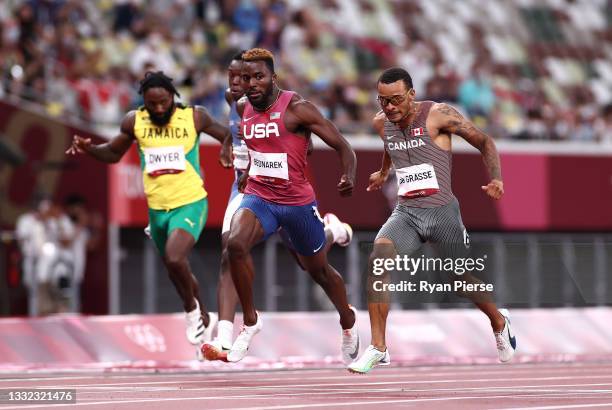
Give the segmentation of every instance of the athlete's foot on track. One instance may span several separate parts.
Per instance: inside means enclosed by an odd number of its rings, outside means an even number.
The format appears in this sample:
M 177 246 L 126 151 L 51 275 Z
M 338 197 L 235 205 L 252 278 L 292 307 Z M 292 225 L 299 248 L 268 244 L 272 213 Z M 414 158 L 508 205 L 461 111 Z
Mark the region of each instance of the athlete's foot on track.
M 494 332 L 498 354 L 500 362 L 504 363 L 510 361 L 514 356 L 517 344 L 516 343 L 516 338 L 512 332 L 510 325 L 509 312 L 505 309 L 500 309 L 500 313 L 504 316 L 505 322 L 503 330 L 499 332 Z
M 354 312 L 355 316 L 355 321 L 353 326 L 349 329 L 343 329 L 342 334 L 342 344 L 341 348 L 343 360 L 346 366 L 356 359 L 359 353 L 360 341 L 357 325 L 357 312 L 355 308 L 351 306 L 350 309 Z
M 234 342 L 227 356 L 228 362 L 237 362 L 243 359 L 246 355 L 251 342 L 254 336 L 261 331 L 262 327 L 262 321 L 259 313 L 257 313 L 257 319 L 256 323 L 252 326 L 247 326 L 243 325 L 240 333 Z
M 390 364 L 390 356 L 388 352 L 388 349 L 383 352 L 377 350 L 374 346 L 370 345 L 365 351 L 361 357 L 353 362 L 348 366 L 347 370 L 352 373 L 363 374 L 367 373 L 375 367 L 378 366 L 386 366 Z

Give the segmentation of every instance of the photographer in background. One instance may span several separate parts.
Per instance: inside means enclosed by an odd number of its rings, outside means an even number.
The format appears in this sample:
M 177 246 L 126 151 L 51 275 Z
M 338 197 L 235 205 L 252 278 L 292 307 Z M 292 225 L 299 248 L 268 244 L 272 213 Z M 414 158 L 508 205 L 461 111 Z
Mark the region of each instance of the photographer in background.
M 58 205 L 53 203 L 51 199 L 43 196 L 36 200 L 33 210 L 22 215 L 18 219 L 16 225 L 16 233 L 23 259 L 24 284 L 29 288 L 29 309 L 30 315 L 43 315 L 66 312 L 68 308 L 68 301 L 63 291 L 67 286 L 74 274 L 74 256 L 71 248 L 74 238 L 74 225 Z
M 80 287 L 82 283 L 86 267 L 87 253 L 95 249 L 100 242 L 101 237 L 100 233 L 103 222 L 100 214 L 89 210 L 85 199 L 77 194 L 70 194 L 64 201 L 64 210 L 74 226 L 74 235 L 71 243 L 71 247 L 74 269 L 72 280 L 67 283 L 60 283 L 60 289 L 64 284 L 70 299 L 70 310 L 76 312 L 80 311 Z

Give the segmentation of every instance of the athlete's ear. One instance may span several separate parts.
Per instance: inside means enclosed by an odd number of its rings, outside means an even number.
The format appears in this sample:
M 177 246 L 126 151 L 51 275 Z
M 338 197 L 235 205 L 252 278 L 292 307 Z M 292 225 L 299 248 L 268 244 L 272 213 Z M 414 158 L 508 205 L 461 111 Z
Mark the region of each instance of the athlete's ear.
M 414 88 L 412 88 L 409 90 L 409 94 L 411 98 L 414 98 L 416 94 L 416 92 Z
M 277 84 L 278 77 L 276 73 L 273 73 L 272 76 L 272 80 L 274 85 L 278 85 Z

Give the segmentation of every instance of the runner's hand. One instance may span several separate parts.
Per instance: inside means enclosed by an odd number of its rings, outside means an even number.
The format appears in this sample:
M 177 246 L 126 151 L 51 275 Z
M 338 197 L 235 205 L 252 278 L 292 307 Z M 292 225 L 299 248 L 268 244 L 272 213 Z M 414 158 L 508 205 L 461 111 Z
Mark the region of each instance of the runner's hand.
M 354 183 L 352 179 L 345 174 L 343 176 L 342 174 L 340 181 L 337 186 L 341 196 L 351 196 L 353 191 L 354 185 Z
M 231 168 L 233 163 L 233 152 L 232 145 L 230 144 L 222 144 L 221 150 L 220 153 L 219 161 L 222 167 L 227 168 Z
M 383 173 L 383 172 L 379 170 L 371 174 L 369 178 L 369 184 L 366 190 L 371 191 L 380 190 L 387 179 L 388 177 L 388 173 Z
M 67 154 L 74 155 L 87 152 L 91 145 L 91 138 L 83 138 L 77 135 L 74 135 L 71 145 L 65 152 Z
M 503 182 L 496 179 L 494 179 L 485 186 L 481 186 L 481 189 L 490 197 L 494 199 L 498 200 L 502 197 L 504 193 Z

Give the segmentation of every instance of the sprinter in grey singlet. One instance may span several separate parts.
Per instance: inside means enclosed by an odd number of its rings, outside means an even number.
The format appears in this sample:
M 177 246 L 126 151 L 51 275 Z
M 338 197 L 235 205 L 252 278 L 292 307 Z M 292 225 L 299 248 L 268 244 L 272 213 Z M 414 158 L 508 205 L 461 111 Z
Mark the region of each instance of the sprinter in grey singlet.
M 504 193 L 499 158 L 493 139 L 481 131 L 449 105 L 430 101 L 416 101 L 411 77 L 405 69 L 392 68 L 385 71 L 378 80 L 378 101 L 382 109 L 374 118 L 374 126 L 383 142 L 384 151 L 381 169 L 370 176 L 368 191 L 380 189 L 388 177 L 391 166 L 395 168 L 398 186 L 398 203 L 394 211 L 377 235 L 370 261 L 393 258 L 397 255 L 411 255 L 426 242 L 431 242 L 442 252 L 442 256 L 461 257 L 468 246 L 468 236 L 461 219 L 459 205 L 451 190 L 451 135 L 456 134 L 462 137 L 481 152 L 492 181 L 482 187 L 482 191 L 492 199 L 499 200 Z M 359 358 L 348 366 L 350 372 L 365 373 L 378 365 L 389 365 L 390 359 L 385 340 L 385 331 L 389 303 L 368 301 L 372 336 L 372 343 Z M 500 312 L 492 301 L 481 301 L 471 298 L 479 309 L 489 318 L 494 334 L 500 361 L 507 362 L 512 358 L 516 345 L 507 315 Z

